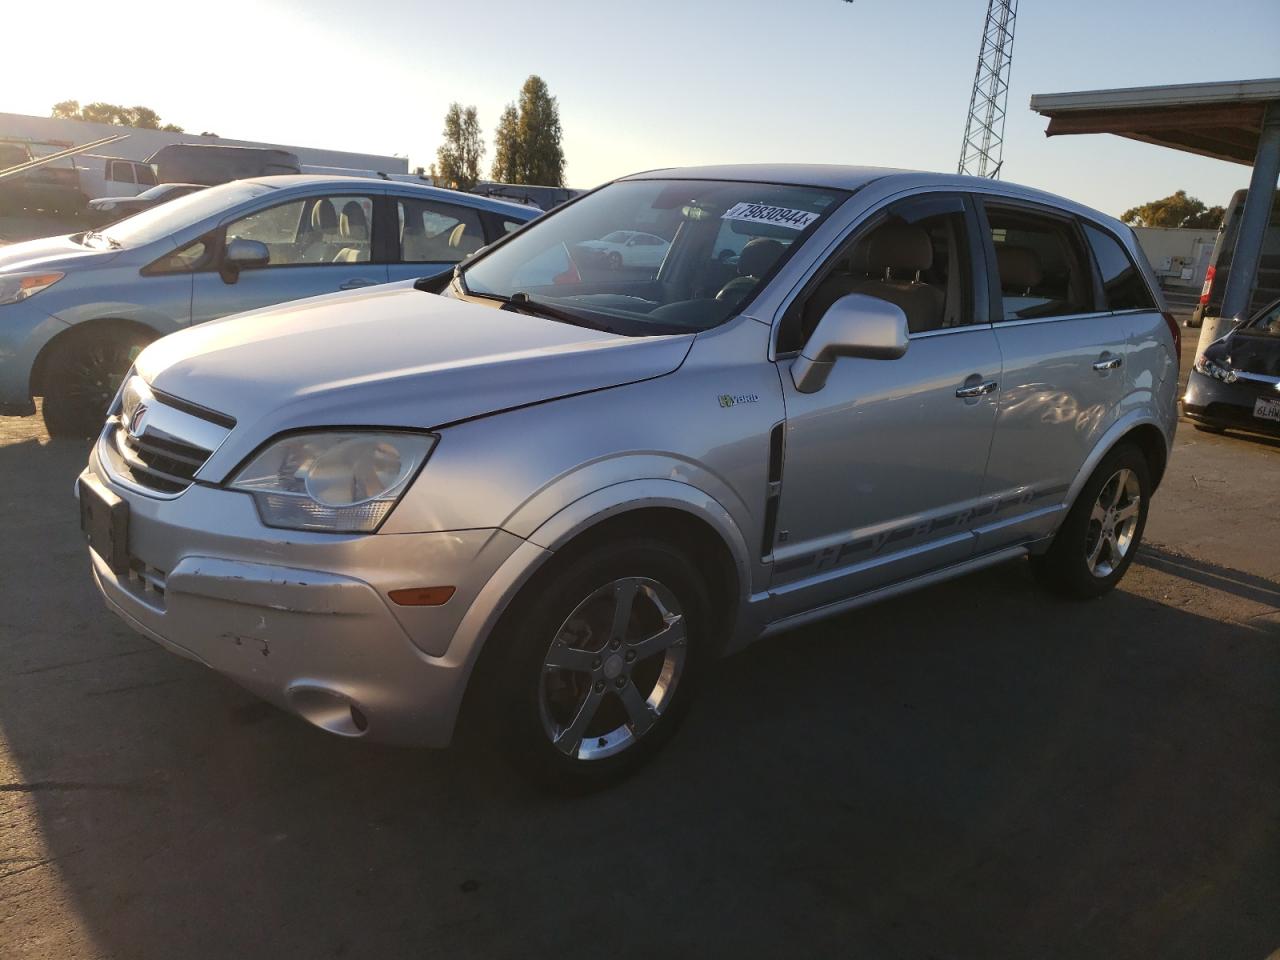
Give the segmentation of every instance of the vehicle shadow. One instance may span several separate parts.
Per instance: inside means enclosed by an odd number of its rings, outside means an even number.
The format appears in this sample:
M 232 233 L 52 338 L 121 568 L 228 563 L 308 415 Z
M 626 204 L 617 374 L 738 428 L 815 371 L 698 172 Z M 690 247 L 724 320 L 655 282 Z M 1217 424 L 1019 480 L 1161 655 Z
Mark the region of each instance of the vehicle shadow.
M 1204 586 L 1258 603 L 1280 608 L 1280 583 L 1220 565 L 1183 555 L 1149 544 L 1143 544 L 1135 558 L 1135 562 L 1167 574 L 1179 577 Z
M 0 446 L 0 508 L 8 547 L 0 558 L 0 816 L 0 939 L 16 957 L 88 955 L 123 958 L 680 956 L 1037 957 L 1261 957 L 1280 940 L 1274 905 L 1280 873 L 1280 633 L 1154 600 L 1187 576 L 1273 604 L 1275 585 L 1149 550 L 1123 591 L 1088 605 L 1048 600 L 1015 563 L 769 640 L 719 665 L 680 736 L 642 774 L 614 790 L 588 797 L 556 798 L 527 789 L 487 755 L 390 749 L 331 737 L 262 704 L 211 672 L 162 652 L 104 613 L 90 584 L 69 491 L 84 445 Z M 55 480 L 40 499 L 38 476 Z

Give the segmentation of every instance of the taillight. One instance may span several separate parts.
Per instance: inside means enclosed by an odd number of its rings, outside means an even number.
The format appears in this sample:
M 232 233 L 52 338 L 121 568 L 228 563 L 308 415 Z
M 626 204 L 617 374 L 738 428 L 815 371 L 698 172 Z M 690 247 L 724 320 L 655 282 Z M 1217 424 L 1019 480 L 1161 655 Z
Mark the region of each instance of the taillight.
M 1199 300 L 1201 305 L 1207 305 L 1208 303 L 1213 282 L 1216 272 L 1216 266 L 1210 265 L 1207 269 L 1205 279 Z
M 1162 316 L 1169 328 L 1174 344 L 1174 353 L 1175 365 L 1180 367 L 1181 337 L 1180 328 L 1178 323 L 1171 312 L 1162 312 Z

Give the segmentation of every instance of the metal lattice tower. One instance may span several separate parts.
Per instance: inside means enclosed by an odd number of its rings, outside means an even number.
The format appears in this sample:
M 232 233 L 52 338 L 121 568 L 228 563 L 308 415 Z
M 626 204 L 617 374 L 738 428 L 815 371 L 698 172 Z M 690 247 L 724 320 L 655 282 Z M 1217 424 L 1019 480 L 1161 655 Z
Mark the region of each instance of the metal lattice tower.
M 958 173 L 995 178 L 1000 174 L 1017 4 L 1017 0 L 989 0 L 958 169 Z

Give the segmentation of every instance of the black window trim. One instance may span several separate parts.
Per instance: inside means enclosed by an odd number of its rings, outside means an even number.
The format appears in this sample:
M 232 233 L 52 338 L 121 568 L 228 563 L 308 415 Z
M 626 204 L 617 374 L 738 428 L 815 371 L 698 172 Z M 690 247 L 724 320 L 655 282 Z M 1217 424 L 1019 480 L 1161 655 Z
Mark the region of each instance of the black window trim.
M 987 268 L 991 307 L 991 322 L 999 328 L 1003 328 L 1111 315 L 1111 311 L 1098 307 L 1105 302 L 1097 269 L 1093 261 L 1093 255 L 1078 216 L 1069 211 L 1016 197 L 984 193 L 976 195 L 982 202 L 977 205 L 980 212 L 981 236 Z M 1046 317 L 1035 317 L 1007 320 L 1003 319 L 1003 295 L 987 211 L 988 206 L 1019 211 L 1057 221 L 1066 226 L 1076 240 L 1078 257 L 1083 252 L 1083 265 L 1090 273 L 1090 309 Z

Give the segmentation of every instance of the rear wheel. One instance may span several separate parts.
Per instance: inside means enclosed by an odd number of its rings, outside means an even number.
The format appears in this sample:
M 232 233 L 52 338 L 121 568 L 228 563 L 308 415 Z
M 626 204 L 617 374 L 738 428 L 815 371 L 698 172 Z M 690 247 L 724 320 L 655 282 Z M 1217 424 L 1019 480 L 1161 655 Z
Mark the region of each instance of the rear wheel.
M 534 582 L 518 600 L 485 654 L 491 680 L 482 700 L 487 734 L 494 738 L 520 772 L 541 785 L 577 793 L 606 786 L 636 771 L 675 731 L 686 708 L 707 650 L 707 592 L 697 570 L 677 548 L 658 541 L 635 539 L 598 546 Z
M 623 262 L 621 254 L 616 251 L 611 251 L 608 255 L 608 264 L 611 270 L 616 270 L 622 269 Z
M 1032 559 L 1032 567 L 1038 579 L 1050 590 L 1068 597 L 1082 599 L 1099 596 L 1111 590 L 1123 577 L 1136 553 L 1145 525 L 1151 488 L 1146 460 L 1139 449 L 1129 444 L 1122 444 L 1107 454 L 1086 483 L 1055 537 L 1047 554 Z
M 108 407 L 125 375 L 138 355 L 152 339 L 139 331 L 130 329 L 106 328 L 68 335 L 62 342 L 54 344 L 44 370 L 42 414 L 50 436 L 82 438 L 97 433 L 102 427 Z

